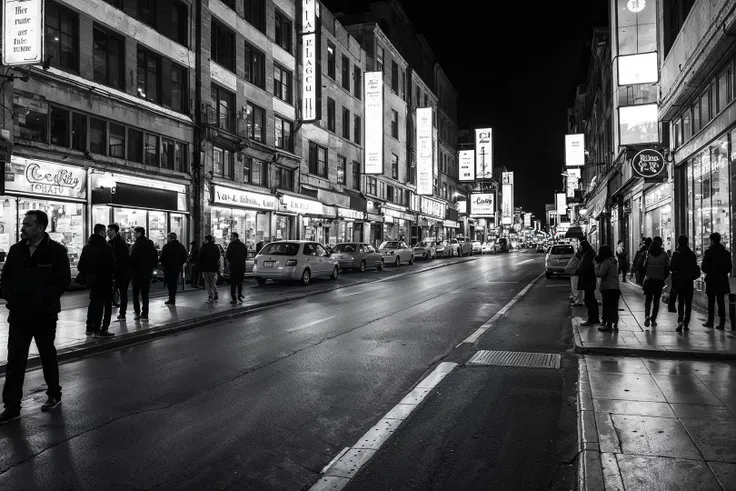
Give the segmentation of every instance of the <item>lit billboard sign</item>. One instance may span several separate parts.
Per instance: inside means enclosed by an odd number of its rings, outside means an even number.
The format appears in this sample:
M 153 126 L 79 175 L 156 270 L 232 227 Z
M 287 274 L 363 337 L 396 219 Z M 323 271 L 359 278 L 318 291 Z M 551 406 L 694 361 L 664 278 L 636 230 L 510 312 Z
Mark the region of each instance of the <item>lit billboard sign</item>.
M 558 215 L 565 215 L 567 212 L 567 202 L 565 193 L 556 193 L 556 210 Z
M 578 188 L 581 177 L 581 169 L 577 168 L 572 169 L 567 169 L 567 185 L 566 190 L 568 198 L 574 198 L 575 192 Z
M 433 142 L 432 107 L 427 108 L 416 108 L 417 129 L 416 133 L 417 163 L 417 195 L 433 195 L 433 179 L 434 161 Z
M 532 217 L 531 213 L 525 213 L 524 216 L 524 226 L 527 227 L 531 227 L 532 223 Z
M 585 163 L 584 134 L 567 134 L 565 137 L 565 158 L 567 167 L 582 167 Z
M 315 32 L 316 28 L 316 18 L 317 0 L 302 0 L 302 21 L 301 34 L 306 34 Z
M 302 88 L 302 121 L 316 121 L 317 87 L 316 58 L 316 33 L 302 35 L 302 77 L 303 81 Z
M 3 0 L 3 19 L 2 64 L 8 66 L 39 64 L 43 62 L 44 29 L 43 0 Z
M 475 134 L 476 173 L 476 179 L 493 179 L 492 142 L 492 128 L 486 128 L 484 129 L 476 129 Z
M 659 142 L 659 133 L 658 110 L 656 103 L 640 105 L 619 107 L 619 125 L 620 145 L 637 145 L 654 143 Z
M 491 193 L 473 193 L 470 197 L 470 215 L 476 217 L 491 217 L 495 216 L 495 195 Z
M 618 56 L 618 85 L 621 86 L 639 84 L 658 83 L 658 57 L 657 52 Z
M 364 117 L 365 121 L 364 128 L 365 133 L 364 142 L 364 174 L 383 174 L 383 72 L 366 72 L 364 75 Z
M 473 181 L 475 180 L 475 162 L 474 158 L 475 154 L 473 150 L 463 150 L 459 152 L 459 176 L 458 180 L 462 182 Z
M 502 172 L 502 188 L 501 211 L 501 225 L 512 225 L 514 222 L 514 172 Z

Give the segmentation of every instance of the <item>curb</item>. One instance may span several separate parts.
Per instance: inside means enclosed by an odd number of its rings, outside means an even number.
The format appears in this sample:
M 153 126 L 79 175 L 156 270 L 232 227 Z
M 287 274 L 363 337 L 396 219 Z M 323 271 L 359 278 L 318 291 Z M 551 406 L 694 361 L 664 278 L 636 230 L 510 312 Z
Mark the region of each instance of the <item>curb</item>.
M 578 422 L 578 491 L 601 491 L 605 489 L 605 483 L 601 461 L 601 455 L 597 428 L 590 384 L 588 377 L 587 363 L 582 357 L 578 362 L 578 395 L 577 400 Z
M 623 348 L 615 348 L 607 346 L 584 346 L 580 345 L 576 335 L 574 352 L 581 354 L 647 357 L 689 359 L 721 361 L 736 360 L 736 353 L 732 352 L 692 351 L 672 350 L 665 348 L 659 349 L 633 348 L 629 347 Z
M 439 264 L 417 271 L 404 272 L 393 276 L 379 279 L 366 279 L 343 285 L 339 285 L 304 293 L 298 293 L 276 299 L 259 302 L 249 305 L 192 319 L 183 320 L 136 332 L 116 335 L 113 339 L 100 341 L 93 344 L 87 344 L 57 349 L 57 360 L 59 364 L 83 358 L 87 356 L 121 348 L 214 323 L 228 321 L 245 315 L 255 310 L 282 304 L 312 296 L 363 284 L 376 283 L 434 270 L 476 260 L 473 256 L 450 263 Z M 26 370 L 35 369 L 41 366 L 40 356 L 35 355 L 28 358 Z M 0 376 L 5 374 L 7 365 L 3 364 L 0 368 Z

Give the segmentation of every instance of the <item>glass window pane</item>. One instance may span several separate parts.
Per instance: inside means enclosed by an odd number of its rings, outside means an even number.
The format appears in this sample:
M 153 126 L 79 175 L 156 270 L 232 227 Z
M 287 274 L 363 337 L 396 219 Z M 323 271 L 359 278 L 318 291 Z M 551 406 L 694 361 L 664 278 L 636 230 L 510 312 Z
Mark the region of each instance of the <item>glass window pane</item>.
M 140 131 L 132 129 L 128 129 L 128 154 L 127 159 L 134 162 L 143 163 L 143 133 Z
M 159 165 L 158 160 L 159 144 L 158 137 L 150 134 L 145 134 L 145 164 L 148 165 L 158 167 Z
M 124 158 L 125 156 L 125 127 L 117 124 L 110 123 L 109 156 L 113 157 Z
M 50 110 L 51 114 L 50 130 L 51 136 L 51 144 L 65 147 L 69 147 L 70 144 L 69 139 L 69 110 L 67 109 L 51 106 Z
M 727 249 L 731 250 L 731 225 L 729 205 L 729 180 L 730 182 L 728 159 L 728 139 L 724 137 L 715 141 L 710 148 L 711 152 L 710 156 L 711 160 L 711 199 L 712 211 L 711 218 L 712 222 L 711 231 L 720 233 L 722 238 L 721 242 Z
M 96 153 L 106 155 L 107 151 L 107 140 L 106 135 L 107 125 L 106 121 L 94 118 L 90 118 L 90 132 L 89 151 L 92 153 Z

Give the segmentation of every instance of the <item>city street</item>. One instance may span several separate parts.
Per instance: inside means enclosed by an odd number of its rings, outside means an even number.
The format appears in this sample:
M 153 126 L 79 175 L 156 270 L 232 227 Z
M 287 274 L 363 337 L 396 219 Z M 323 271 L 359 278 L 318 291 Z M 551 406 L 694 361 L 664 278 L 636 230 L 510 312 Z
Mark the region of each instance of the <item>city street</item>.
M 576 471 L 576 426 L 575 389 L 578 362 L 565 352 L 572 346 L 566 281 L 541 279 L 543 256 L 531 252 L 486 256 L 443 268 L 371 283 L 359 284 L 260 310 L 230 322 L 210 325 L 61 365 L 63 403 L 60 411 L 45 414 L 38 411 L 44 399 L 41 370 L 28 372 L 22 421 L 0 428 L 0 489 L 307 489 L 320 486 L 322 470 L 377 423 L 438 366 L 457 366 L 405 421 L 350 483 L 351 489 L 487 489 L 491 482 L 499 489 L 573 488 Z M 562 354 L 561 370 L 464 365 L 476 350 L 507 350 Z

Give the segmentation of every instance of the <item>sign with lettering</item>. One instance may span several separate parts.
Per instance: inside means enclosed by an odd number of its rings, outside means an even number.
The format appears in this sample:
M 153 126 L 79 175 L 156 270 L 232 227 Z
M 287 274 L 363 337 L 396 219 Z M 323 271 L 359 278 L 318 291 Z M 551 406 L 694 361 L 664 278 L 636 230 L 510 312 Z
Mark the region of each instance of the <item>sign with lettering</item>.
M 585 165 L 584 134 L 565 134 L 565 151 L 566 167 L 581 167 Z
M 21 158 L 13 156 L 10 163 L 5 163 L 5 191 L 29 193 L 46 196 L 82 199 L 86 198 L 86 171 L 82 168 L 55 164 L 48 162 Z
M 278 201 L 275 196 L 262 194 L 215 185 L 214 188 L 214 199 L 215 203 L 249 208 L 254 208 L 268 210 L 276 210 Z
M 473 193 L 470 197 L 470 216 L 491 217 L 495 216 L 495 195 L 492 193 Z
M 366 72 L 364 75 L 364 116 L 365 122 L 364 129 L 365 133 L 364 144 L 364 174 L 383 174 L 383 136 L 384 132 L 383 121 L 383 72 Z
M 429 108 L 416 108 L 416 115 L 417 124 L 416 137 L 417 159 L 417 195 L 433 195 L 433 169 L 434 165 L 433 154 L 432 123 L 433 111 L 430 106 Z
M 476 129 L 475 134 L 476 173 L 476 179 L 493 179 L 492 139 L 492 128 L 486 128 L 484 129 Z
M 458 180 L 463 182 L 474 181 L 475 179 L 475 163 L 474 158 L 475 154 L 473 150 L 463 150 L 459 152 L 459 175 Z
M 3 13 L 2 63 L 7 66 L 13 66 L 39 64 L 43 62 L 44 29 L 43 0 L 4 0 Z
M 317 114 L 316 110 L 317 98 L 317 70 L 316 66 L 317 34 L 314 33 L 302 35 L 302 121 L 315 121 Z
M 317 0 L 302 0 L 302 17 L 301 34 L 305 34 L 314 33 L 316 29 L 316 18 Z
M 634 173 L 644 178 L 654 178 L 660 175 L 665 168 L 665 161 L 663 155 L 659 152 L 653 149 L 644 149 L 636 154 L 632 160 L 632 169 Z
M 445 217 L 446 204 L 423 196 L 421 198 L 421 212 L 425 214 L 443 218 Z
M 347 218 L 352 219 L 363 220 L 365 216 L 363 212 L 345 208 L 338 207 L 337 210 L 338 216 L 342 218 Z
M 300 198 L 288 195 L 281 196 L 281 201 L 285 206 L 287 211 L 302 214 L 323 215 L 324 210 L 322 202 Z

